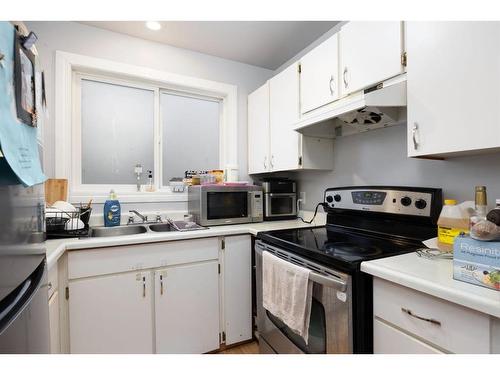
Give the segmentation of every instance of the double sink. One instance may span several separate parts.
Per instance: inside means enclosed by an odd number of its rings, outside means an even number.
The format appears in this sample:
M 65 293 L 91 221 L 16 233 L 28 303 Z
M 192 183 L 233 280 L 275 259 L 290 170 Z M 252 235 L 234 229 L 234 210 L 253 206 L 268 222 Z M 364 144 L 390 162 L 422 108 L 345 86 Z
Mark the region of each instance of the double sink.
M 141 234 L 149 232 L 167 232 L 176 231 L 176 229 L 167 223 L 155 223 L 157 224 L 139 225 L 133 225 L 110 227 L 94 227 L 90 229 L 89 237 L 102 237 L 121 236 L 130 235 Z

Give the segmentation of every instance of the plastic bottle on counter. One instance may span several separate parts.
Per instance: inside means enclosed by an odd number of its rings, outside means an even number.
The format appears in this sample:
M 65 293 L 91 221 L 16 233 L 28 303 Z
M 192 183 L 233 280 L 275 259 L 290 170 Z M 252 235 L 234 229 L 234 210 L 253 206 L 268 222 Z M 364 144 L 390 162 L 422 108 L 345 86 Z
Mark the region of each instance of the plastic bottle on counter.
M 104 216 L 104 223 L 106 227 L 116 226 L 120 226 L 121 216 L 121 208 L 115 192 L 112 189 L 110 192 L 109 199 L 105 201 L 103 212 Z
M 466 211 L 464 211 L 461 207 L 457 205 L 457 201 L 452 199 L 448 199 L 444 201 L 444 205 L 438 220 L 438 247 L 441 251 L 448 252 L 452 252 L 455 237 L 462 233 L 469 233 L 469 217 Z

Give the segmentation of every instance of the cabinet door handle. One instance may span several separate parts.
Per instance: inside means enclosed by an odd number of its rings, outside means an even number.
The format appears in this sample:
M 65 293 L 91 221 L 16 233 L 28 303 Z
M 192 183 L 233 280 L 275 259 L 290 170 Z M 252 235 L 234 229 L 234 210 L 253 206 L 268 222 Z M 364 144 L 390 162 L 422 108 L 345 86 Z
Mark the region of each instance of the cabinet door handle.
M 412 133 L 412 138 L 413 142 L 414 150 L 417 150 L 419 146 L 419 141 L 418 143 L 417 138 L 418 124 L 416 123 L 413 124 Z
M 267 169 L 267 156 L 265 156 L 264 159 L 263 166 L 264 164 L 264 169 Z
M 164 290 L 163 279 L 163 275 L 160 275 L 160 294 L 163 295 Z
M 271 158 L 270 163 L 270 165 L 273 169 L 274 165 L 274 155 L 272 155 Z
M 427 318 L 419 316 L 415 314 L 410 310 L 402 307 L 401 310 L 401 311 L 414 318 L 428 322 L 436 325 L 441 326 L 441 322 L 431 318 Z
M 147 297 L 146 296 L 146 280 L 145 276 L 142 277 L 143 287 L 143 298 Z
M 334 79 L 333 74 L 330 79 L 329 84 L 330 94 L 333 95 L 334 95 L 335 90 L 334 89 Z
M 344 87 L 346 88 L 348 87 L 348 83 L 347 78 L 348 68 L 346 67 L 344 67 L 343 76 Z

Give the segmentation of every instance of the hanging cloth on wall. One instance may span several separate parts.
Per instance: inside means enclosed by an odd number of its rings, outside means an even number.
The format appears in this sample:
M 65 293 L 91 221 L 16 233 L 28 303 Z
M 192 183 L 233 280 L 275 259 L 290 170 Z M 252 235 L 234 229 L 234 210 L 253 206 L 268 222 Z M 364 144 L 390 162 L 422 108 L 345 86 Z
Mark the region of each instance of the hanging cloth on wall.
M 41 167 L 37 138 L 36 119 L 29 125 L 19 119 L 16 107 L 16 99 L 14 69 L 16 31 L 10 22 L 0 21 L 0 54 L 4 56 L 0 61 L 0 145 L 3 155 L 13 171 L 25 186 L 31 186 L 42 183 L 46 180 Z M 35 96 L 23 95 L 23 105 L 29 106 L 34 103 Z M 32 71 L 33 78 L 37 73 L 37 65 L 30 67 L 29 64 L 23 66 L 22 70 Z M 27 80 L 23 73 L 24 85 L 29 85 L 34 81 Z M 41 84 L 36 90 L 41 90 Z

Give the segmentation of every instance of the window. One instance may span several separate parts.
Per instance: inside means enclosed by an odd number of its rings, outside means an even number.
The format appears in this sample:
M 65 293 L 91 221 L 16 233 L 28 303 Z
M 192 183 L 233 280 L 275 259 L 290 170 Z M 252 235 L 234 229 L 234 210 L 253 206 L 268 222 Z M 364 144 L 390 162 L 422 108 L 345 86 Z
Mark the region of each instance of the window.
M 219 168 L 219 145 L 220 101 L 204 97 L 194 97 L 162 92 L 160 101 L 162 129 L 162 161 L 163 185 L 168 185 L 169 180 L 173 177 L 183 177 L 186 170 L 209 170 Z
M 134 184 L 136 180 L 134 170 L 135 164 L 141 164 L 145 171 L 154 169 L 154 91 L 90 80 L 82 78 L 81 85 L 81 137 L 82 141 L 81 154 L 81 174 L 82 184 Z
M 233 85 L 86 56 L 56 51 L 55 130 L 56 143 L 55 156 L 55 177 L 69 179 L 69 199 L 74 202 L 87 201 L 92 198 L 96 203 L 103 202 L 112 187 L 123 202 L 152 202 L 187 201 L 187 194 L 171 193 L 168 184 L 171 177 L 183 177 L 185 170 L 237 168 L 237 88 Z M 148 169 L 153 171 L 155 192 L 136 192 L 136 176 L 133 169 L 140 163 L 143 170 L 140 183 L 144 186 L 148 181 Z

